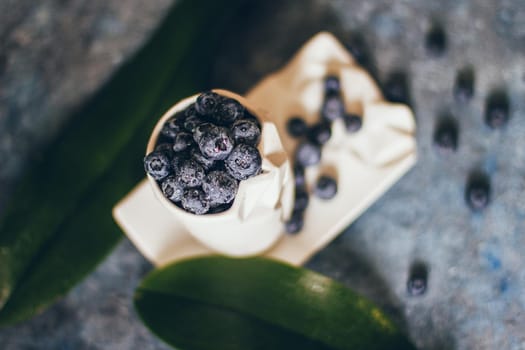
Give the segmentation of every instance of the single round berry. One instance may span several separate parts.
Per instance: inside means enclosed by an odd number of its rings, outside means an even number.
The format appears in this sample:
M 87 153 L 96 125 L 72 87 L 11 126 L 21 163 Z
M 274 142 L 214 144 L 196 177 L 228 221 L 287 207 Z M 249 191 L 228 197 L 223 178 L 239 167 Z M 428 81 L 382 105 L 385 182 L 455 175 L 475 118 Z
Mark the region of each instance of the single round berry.
M 203 93 L 198 96 L 195 105 L 195 109 L 199 114 L 204 115 L 209 115 L 213 114 L 216 110 L 220 101 L 221 96 L 213 92 L 209 91 Z
M 294 234 L 300 232 L 302 229 L 304 225 L 304 213 L 301 211 L 297 211 L 292 213 L 292 215 L 289 220 L 285 222 L 285 228 L 286 232 L 290 234 Z
M 428 272 L 426 266 L 419 262 L 412 265 L 407 282 L 407 293 L 411 296 L 421 296 L 426 292 L 427 286 Z
M 397 103 L 410 104 L 410 96 L 407 78 L 406 73 L 401 71 L 395 71 L 390 74 L 387 78 L 384 84 L 383 91 L 386 99 L 391 102 Z
M 298 145 L 296 150 L 295 155 L 296 162 L 300 165 L 304 167 L 315 165 L 319 163 L 321 159 L 321 149 L 319 145 L 313 143 L 308 141 L 304 141 Z
M 177 178 L 176 176 L 170 175 L 163 180 L 161 184 L 161 188 L 163 193 L 166 198 L 173 202 L 179 202 L 182 198 L 182 196 L 184 191 L 184 187 Z
M 165 153 L 170 159 L 173 157 L 173 147 L 172 143 L 167 142 L 163 142 L 156 145 L 155 150 L 156 151 Z
M 490 185 L 490 181 L 487 175 L 480 172 L 478 172 L 471 175 L 468 181 L 465 192 L 465 199 L 469 207 L 474 211 L 481 211 L 487 207 L 490 201 L 491 190 Z
M 170 161 L 167 155 L 163 152 L 153 151 L 147 155 L 144 159 L 144 163 L 145 171 L 152 177 L 156 180 L 161 180 L 169 175 L 171 171 Z
M 501 91 L 497 91 L 492 93 L 487 99 L 485 110 L 485 121 L 488 126 L 493 129 L 501 127 L 507 123 L 509 119 L 509 102 L 508 97 L 505 92 Z
M 327 143 L 331 137 L 331 127 L 329 123 L 325 122 L 321 122 L 314 125 L 309 129 L 308 134 L 308 138 L 313 142 L 319 145 L 323 145 Z
M 456 151 L 458 144 L 458 131 L 457 124 L 453 118 L 448 118 L 443 120 L 438 124 L 434 133 L 434 142 L 437 148 L 440 152 L 445 154 L 450 153 Z
M 261 130 L 257 122 L 251 119 L 240 119 L 235 121 L 232 127 L 232 133 L 235 143 L 243 143 L 255 146 L 258 144 L 261 136 Z
M 301 188 L 296 188 L 295 193 L 293 210 L 296 211 L 304 211 L 308 207 L 309 201 L 309 197 L 308 193 L 305 189 Z
M 208 198 L 210 202 L 211 207 L 231 202 L 235 197 L 237 192 L 238 186 L 237 180 L 235 179 L 226 172 L 222 171 L 211 171 L 205 178 L 203 182 L 202 187 Z
M 185 188 L 189 187 L 193 187 L 200 186 L 205 176 L 205 171 L 203 167 L 196 161 L 192 159 L 187 159 L 182 161 L 179 165 L 176 173 L 176 177 Z
M 354 133 L 360 130 L 362 126 L 362 118 L 359 116 L 354 114 L 348 113 L 343 116 L 343 118 L 346 130 L 349 133 Z
M 243 117 L 245 109 L 239 102 L 233 99 L 229 98 L 223 98 L 219 103 L 216 110 L 214 114 L 210 116 L 214 122 L 220 125 L 229 126 L 237 120 Z
M 428 53 L 432 56 L 437 57 L 441 56 L 445 53 L 447 46 L 447 40 L 445 32 L 440 25 L 434 24 L 427 33 L 425 37 L 425 46 Z
M 161 134 L 172 139 L 176 137 L 176 136 L 181 130 L 181 128 L 177 121 L 178 117 L 177 115 L 174 115 L 165 122 L 161 130 Z
M 203 155 L 198 147 L 193 147 L 190 152 L 191 158 L 195 160 L 207 171 L 211 169 L 216 163 L 216 161 L 208 158 Z
M 328 95 L 335 95 L 340 94 L 341 88 L 340 82 L 338 77 L 334 76 L 327 76 L 325 79 L 324 84 L 325 94 Z
M 232 151 L 224 163 L 227 170 L 236 180 L 244 180 L 260 173 L 262 165 L 262 159 L 260 153 L 255 147 L 245 144 L 238 144 Z
M 325 99 L 322 105 L 321 111 L 321 115 L 324 120 L 331 122 L 343 117 L 345 108 L 342 98 L 338 95 L 328 95 Z
M 463 103 L 467 102 L 473 97 L 474 93 L 474 71 L 470 66 L 459 71 L 455 81 L 454 90 L 454 97 L 456 101 Z
M 332 177 L 325 175 L 320 176 L 315 185 L 313 192 L 318 198 L 325 200 L 332 199 L 336 195 L 337 191 L 337 184 L 336 180 Z
M 295 163 L 293 169 L 296 189 L 298 187 L 304 187 L 306 184 L 305 174 L 303 166 L 297 163 Z
M 286 128 L 290 136 L 297 138 L 304 136 L 307 132 L 308 131 L 308 127 L 306 123 L 302 118 L 298 117 L 292 117 L 287 120 Z
M 206 195 L 202 189 L 198 187 L 193 188 L 189 188 L 185 190 L 182 196 L 181 201 L 182 206 L 185 210 L 195 214 L 200 215 L 207 213 L 210 209 L 210 205 Z
M 185 118 L 184 122 L 184 126 L 185 130 L 191 133 L 193 133 L 196 128 L 203 123 L 205 123 L 205 121 L 201 116 L 195 115 L 190 115 Z
M 198 144 L 202 137 L 206 134 L 208 134 L 212 132 L 212 130 L 217 126 L 211 123 L 203 123 L 199 125 L 193 130 L 193 137 L 194 141 Z
M 202 154 L 206 157 L 213 160 L 222 160 L 226 159 L 231 152 L 234 146 L 234 142 L 232 137 L 230 131 L 224 127 L 212 126 L 200 135 L 197 143 Z
M 194 144 L 193 140 L 193 136 L 189 133 L 185 132 L 182 132 L 178 133 L 174 140 L 173 147 L 173 151 L 177 152 L 181 152 L 187 149 L 193 145 Z

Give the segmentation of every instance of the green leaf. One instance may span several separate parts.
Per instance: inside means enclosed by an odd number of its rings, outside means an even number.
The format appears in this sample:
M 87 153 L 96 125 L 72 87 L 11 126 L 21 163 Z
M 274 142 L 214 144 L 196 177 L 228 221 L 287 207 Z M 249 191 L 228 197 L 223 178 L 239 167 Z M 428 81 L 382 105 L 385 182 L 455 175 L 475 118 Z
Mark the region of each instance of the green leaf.
M 365 349 L 369 350 L 390 349 L 415 349 L 387 317 L 374 305 L 344 286 L 326 277 L 302 268 L 298 268 L 265 258 L 252 258 L 238 259 L 214 256 L 182 261 L 154 271 L 147 276 L 136 290 L 135 305 L 139 315 L 150 329 L 168 344 L 185 349 L 219 350 L 224 349 Z
M 0 223 L 0 326 L 23 320 L 41 310 L 65 293 L 95 267 L 111 251 L 122 235 L 111 219 L 111 207 L 143 177 L 142 159 L 147 139 L 156 121 L 168 106 L 179 99 L 206 87 L 205 83 L 220 29 L 242 1 L 226 1 L 186 0 L 179 1 L 147 45 L 111 79 L 109 83 L 78 113 L 42 159 L 19 184 Z

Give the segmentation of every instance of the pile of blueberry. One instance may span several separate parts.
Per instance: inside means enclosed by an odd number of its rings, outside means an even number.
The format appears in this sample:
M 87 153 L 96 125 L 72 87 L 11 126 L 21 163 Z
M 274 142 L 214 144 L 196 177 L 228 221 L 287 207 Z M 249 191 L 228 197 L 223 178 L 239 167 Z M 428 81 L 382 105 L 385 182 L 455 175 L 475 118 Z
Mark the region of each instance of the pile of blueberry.
M 205 92 L 200 94 L 195 102 L 166 121 L 161 130 L 155 149 L 144 158 L 144 166 L 146 171 L 159 185 L 165 197 L 176 205 L 193 214 L 220 213 L 230 208 L 236 195 L 240 180 L 245 180 L 261 172 L 262 158 L 257 148 L 261 134 L 261 126 L 257 118 L 248 112 L 237 100 L 222 96 L 214 92 Z
M 309 202 L 309 196 L 304 175 L 304 171 L 306 167 L 317 165 L 321 159 L 322 146 L 328 142 L 331 137 L 332 122 L 339 119 L 343 120 L 347 132 L 352 133 L 356 132 L 362 127 L 362 118 L 345 110 L 339 77 L 329 76 L 325 78 L 324 85 L 325 96 L 320 113 L 320 121 L 310 126 L 301 117 L 291 117 L 287 122 L 287 132 L 293 137 L 299 139 L 299 143 L 295 151 L 294 160 L 295 192 L 294 210 L 290 219 L 285 225 L 287 233 L 297 233 L 302 229 L 304 221 L 304 214 Z M 337 181 L 329 175 L 321 175 L 314 186 L 313 192 L 319 199 L 328 200 L 334 197 L 337 192 Z

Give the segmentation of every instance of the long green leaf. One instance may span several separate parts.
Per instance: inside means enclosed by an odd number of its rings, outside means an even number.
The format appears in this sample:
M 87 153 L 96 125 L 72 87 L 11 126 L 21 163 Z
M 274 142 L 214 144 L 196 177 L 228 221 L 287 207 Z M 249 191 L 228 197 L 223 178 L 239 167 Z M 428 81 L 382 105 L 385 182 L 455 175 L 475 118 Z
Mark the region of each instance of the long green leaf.
M 326 277 L 310 271 L 263 258 L 236 259 L 216 256 L 210 256 L 182 261 L 154 271 L 144 279 L 136 291 L 135 306 L 141 318 L 150 329 L 170 345 L 184 349 L 214 350 L 259 349 L 326 349 L 365 349 L 369 350 L 390 349 L 415 349 L 378 308 L 342 285 Z
M 111 218 L 111 208 L 143 175 L 141 160 L 148 134 L 162 111 L 170 104 L 204 86 L 204 73 L 212 58 L 211 51 L 214 36 L 209 33 L 218 33 L 226 18 L 241 1 L 227 1 L 231 6 L 224 6 L 224 1 L 209 2 L 188 0 L 177 5 L 151 40 L 132 61 L 122 68 L 80 115 L 74 117 L 73 121 L 43 159 L 20 184 L 20 190 L 16 193 L 0 226 L 0 308 L 0 325 L 23 320 L 42 309 L 73 286 L 107 254 L 120 238 L 120 233 Z

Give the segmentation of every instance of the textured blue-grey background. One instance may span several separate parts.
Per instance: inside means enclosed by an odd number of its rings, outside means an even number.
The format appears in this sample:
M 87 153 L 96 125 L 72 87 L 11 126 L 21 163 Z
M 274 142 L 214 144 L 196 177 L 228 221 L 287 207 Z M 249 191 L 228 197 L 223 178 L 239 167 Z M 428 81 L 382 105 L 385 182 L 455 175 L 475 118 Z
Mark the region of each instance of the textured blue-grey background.
M 523 0 L 480 1 L 468 0 L 420 1 L 416 0 L 286 1 L 256 6 L 247 13 L 225 39 L 214 68 L 215 86 L 244 92 L 261 77 L 284 64 L 305 40 L 321 29 L 331 30 L 346 44 L 358 32 L 369 45 L 375 75 L 380 82 L 392 71 L 401 69 L 407 72 L 418 126 L 417 130 L 419 162 L 409 173 L 335 241 L 311 260 L 307 266 L 339 280 L 375 300 L 403 326 L 421 349 L 525 350 L 525 204 L 521 199 L 525 190 L 525 5 Z M 24 167 L 26 159 L 57 132 L 69 111 L 102 84 L 121 62 L 139 47 L 160 20 L 172 0 L 102 0 L 44 0 L 37 3 L 29 0 L 0 0 L 0 195 L 0 202 L 5 202 L 8 187 Z M 128 241 L 124 241 L 96 271 L 62 300 L 38 317 L 14 327 L 0 330 L 0 349 L 168 349 L 138 322 L 131 304 L 133 288 L 151 267 Z M 463 194 L 466 178 L 472 169 L 482 169 L 491 175 L 493 202 L 483 214 L 473 215 L 464 204 Z M 493 88 L 505 88 L 510 95 L 512 117 L 503 130 L 491 131 L 482 123 L 485 97 Z M 444 113 L 451 113 L 460 124 L 459 152 L 448 156 L 439 156 L 432 147 L 431 137 L 437 118 Z M 473 65 L 476 81 L 474 99 L 467 105 L 456 104 L 451 93 L 456 71 L 466 65 Z M 423 38 L 433 19 L 441 22 L 447 31 L 449 48 L 443 58 L 430 59 L 424 51 Z M 430 268 L 428 293 L 422 297 L 411 298 L 405 293 L 408 268 L 415 260 L 425 261 Z

